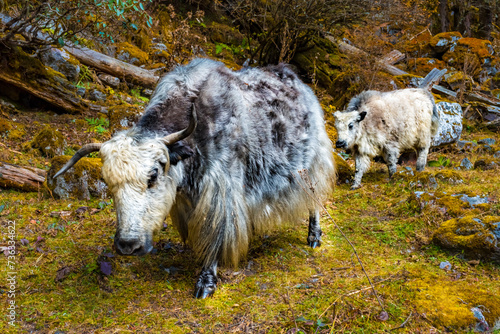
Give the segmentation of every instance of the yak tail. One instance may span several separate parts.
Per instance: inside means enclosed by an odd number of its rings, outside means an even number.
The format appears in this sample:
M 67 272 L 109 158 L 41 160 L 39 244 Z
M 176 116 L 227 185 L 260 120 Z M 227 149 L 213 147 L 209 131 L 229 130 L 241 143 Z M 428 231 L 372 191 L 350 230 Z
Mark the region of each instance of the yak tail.
M 433 98 L 432 97 L 432 102 L 433 108 L 432 112 L 431 125 L 431 135 L 434 136 L 438 133 L 439 124 L 440 122 L 440 115 L 436 105 Z

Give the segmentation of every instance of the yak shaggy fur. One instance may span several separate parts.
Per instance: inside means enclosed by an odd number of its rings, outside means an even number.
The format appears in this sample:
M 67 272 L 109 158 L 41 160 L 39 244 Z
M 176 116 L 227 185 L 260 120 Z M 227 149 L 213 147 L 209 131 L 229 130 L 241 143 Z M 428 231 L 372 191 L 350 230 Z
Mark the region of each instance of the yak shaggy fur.
M 195 59 L 187 65 L 178 67 L 161 79 L 144 114 L 135 127 L 120 133 L 102 145 L 103 176 L 114 195 L 118 221 L 117 235 L 123 238 L 139 238 L 145 243 L 151 242 L 152 233 L 161 227 L 166 216 L 170 213 L 173 223 L 183 239 L 191 246 L 206 268 L 217 264 L 236 265 L 246 254 L 252 236 L 267 230 L 283 221 L 295 221 L 311 210 L 317 210 L 318 206 L 304 191 L 299 171 L 305 171 L 319 198 L 324 200 L 335 181 L 335 168 L 332 156 L 332 147 L 324 127 L 323 112 L 313 92 L 288 67 L 281 65 L 264 68 L 245 68 L 234 73 L 221 63 L 205 59 Z M 190 120 L 190 111 L 193 106 L 198 119 L 195 131 L 188 137 L 168 147 L 161 144 L 160 138 L 187 127 Z M 154 184 L 150 175 L 157 172 Z
M 405 89 L 388 92 L 366 91 L 353 98 L 345 111 L 339 111 L 334 114 L 336 127 L 338 135 L 337 147 L 351 150 L 355 159 L 356 169 L 352 189 L 360 187 L 362 175 L 369 168 L 371 159 L 379 156 L 383 158 L 388 166 L 390 177 L 396 172 L 396 164 L 400 154 L 409 150 L 417 150 L 417 171 L 423 170 L 426 164 L 428 152 L 431 144 L 431 139 L 437 132 L 439 124 L 439 115 L 435 105 L 433 96 L 425 89 Z

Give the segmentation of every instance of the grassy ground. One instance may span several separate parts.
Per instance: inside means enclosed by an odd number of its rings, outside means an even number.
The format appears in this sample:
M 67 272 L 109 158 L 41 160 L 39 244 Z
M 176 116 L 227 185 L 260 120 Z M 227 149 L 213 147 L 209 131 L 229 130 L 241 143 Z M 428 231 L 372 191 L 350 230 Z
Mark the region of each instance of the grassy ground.
M 285 227 L 254 240 L 247 260 L 234 270 L 221 268 L 221 282 L 213 298 L 197 301 L 192 295 L 199 268 L 190 249 L 183 244 L 168 220 L 164 229 L 155 237 L 155 253 L 140 258 L 116 256 L 112 248 L 116 219 L 110 200 L 57 200 L 44 193 L 23 193 L 10 190 L 0 190 L 0 205 L 5 205 L 0 213 L 1 245 L 7 245 L 8 221 L 14 221 L 16 226 L 17 320 L 15 329 L 7 323 L 7 304 L 3 301 L 0 333 L 143 333 L 238 332 L 297 333 L 297 328 L 306 333 L 367 333 L 384 332 L 400 327 L 396 332 L 417 333 L 472 332 L 476 322 L 470 309 L 480 305 L 491 328 L 500 317 L 500 267 L 491 264 L 464 259 L 461 255 L 444 251 L 430 242 L 431 235 L 444 220 L 471 213 L 478 215 L 500 215 L 500 169 L 457 171 L 463 182 L 458 184 L 438 179 L 438 191 L 455 194 L 466 192 L 488 196 L 491 204 L 478 209 L 421 207 L 411 198 L 414 190 L 425 190 L 425 185 L 408 178 L 388 179 L 385 166 L 374 163 L 364 179 L 364 187 L 350 192 L 348 184 L 340 184 L 325 207 L 355 246 L 389 316 L 387 322 L 378 319 L 382 310 L 348 244 L 324 214 L 321 220 L 324 233 L 322 246 L 316 250 L 306 246 L 307 226 L 306 219 L 299 227 Z M 23 141 L 29 140 L 35 131 L 47 123 L 61 130 L 69 144 L 80 144 L 93 138 L 104 139 L 105 135 L 88 132 L 73 133 L 72 116 L 48 117 L 42 113 L 8 115 L 23 121 L 26 133 L 20 140 L 3 139 L 11 150 L 21 150 Z M 1 159 L 15 163 L 48 168 L 48 159 L 38 155 L 21 155 L 4 149 Z M 431 153 L 430 161 L 445 155 L 456 166 L 465 155 L 473 162 L 481 157 L 491 155 L 475 149 L 464 154 L 455 149 Z M 7 257 L 1 255 L 0 290 L 3 300 L 7 301 Z M 463 138 L 470 140 L 491 137 L 500 142 L 500 135 L 475 131 L 464 133 Z M 452 270 L 446 271 L 438 267 L 443 260 L 452 263 Z M 436 166 L 426 170 L 434 174 L 444 171 Z M 104 273 L 111 265 L 111 275 Z

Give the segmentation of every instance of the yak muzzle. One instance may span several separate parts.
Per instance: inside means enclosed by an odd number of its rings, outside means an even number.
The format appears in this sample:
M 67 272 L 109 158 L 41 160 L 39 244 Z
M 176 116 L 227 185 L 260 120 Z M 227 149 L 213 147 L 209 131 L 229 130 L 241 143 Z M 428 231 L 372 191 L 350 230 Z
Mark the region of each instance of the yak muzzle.
M 344 141 L 339 140 L 339 141 L 336 142 L 336 148 L 345 148 L 347 147 L 347 143 Z
M 114 243 L 118 254 L 123 255 L 141 256 L 146 254 L 150 252 L 153 248 L 151 244 L 147 242 L 143 243 L 139 238 L 122 238 L 116 235 Z

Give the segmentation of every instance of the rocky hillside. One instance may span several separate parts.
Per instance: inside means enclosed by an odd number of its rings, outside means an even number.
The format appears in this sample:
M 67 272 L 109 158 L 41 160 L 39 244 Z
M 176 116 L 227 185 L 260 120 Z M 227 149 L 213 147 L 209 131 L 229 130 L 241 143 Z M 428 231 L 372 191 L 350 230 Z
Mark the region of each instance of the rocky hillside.
M 410 333 L 467 332 L 500 332 L 500 44 L 494 33 L 473 37 L 459 25 L 448 25 L 461 31 L 434 32 L 436 11 L 397 1 L 391 6 L 370 7 L 361 0 L 341 12 L 311 6 L 315 27 L 294 36 L 294 26 L 279 30 L 292 14 L 304 28 L 309 20 L 297 11 L 278 11 L 279 7 L 246 7 L 255 11 L 244 12 L 204 1 L 135 2 L 137 7 L 116 7 L 123 15 L 101 17 L 96 29 L 58 36 L 58 25 L 29 29 L 19 23 L 24 12 L 14 4 L 0 1 L 0 224 L 4 271 L 0 271 L 0 293 L 6 302 L 0 327 L 2 333 L 216 332 L 309 333 L 402 331 Z M 236 269 L 221 268 L 221 282 L 213 299 L 195 300 L 191 293 L 199 268 L 189 247 L 183 244 L 169 219 L 154 240 L 154 252 L 142 258 L 119 257 L 112 248 L 116 217 L 106 184 L 102 180 L 98 153 L 84 159 L 57 181 L 51 177 L 83 144 L 106 141 L 116 132 L 133 126 L 142 114 L 161 75 L 195 57 L 218 59 L 234 70 L 280 61 L 288 62 L 315 91 L 325 111 L 326 127 L 332 141 L 337 140 L 332 113 L 343 109 L 351 98 L 365 89 L 389 90 L 420 86 L 434 68 L 432 90 L 443 120 L 425 171 L 417 173 L 413 154 L 402 155 L 397 174 L 389 179 L 386 165 L 374 161 L 359 190 L 349 190 L 355 166 L 349 152 L 336 151 L 340 181 L 325 206 L 333 221 L 323 212 L 323 246 L 314 250 L 306 246 L 307 223 L 270 232 L 253 241 L 248 259 Z M 376 297 L 348 242 L 341 235 L 334 223 L 351 239 L 376 290 Z M 358 15 L 361 7 L 367 5 L 368 14 Z M 317 21 L 327 14 L 331 22 Z M 272 36 L 273 24 L 280 33 Z

